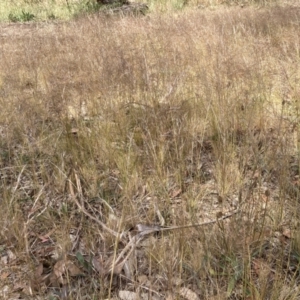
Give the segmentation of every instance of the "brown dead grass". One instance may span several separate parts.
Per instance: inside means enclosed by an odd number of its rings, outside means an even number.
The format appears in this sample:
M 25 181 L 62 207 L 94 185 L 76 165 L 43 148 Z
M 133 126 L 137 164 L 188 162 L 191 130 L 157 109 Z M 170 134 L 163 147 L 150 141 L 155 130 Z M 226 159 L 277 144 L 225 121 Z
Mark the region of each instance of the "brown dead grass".
M 0 25 L 0 132 L 1 216 L 0 220 L 1 278 L 0 290 L 4 298 L 22 297 L 84 299 L 103 299 L 116 297 L 120 291 L 132 291 L 150 299 L 256 299 L 297 299 L 299 275 L 298 201 L 299 197 L 298 124 L 299 76 L 299 23 L 300 9 L 296 7 L 277 7 L 258 9 L 250 7 L 221 8 L 214 11 L 185 11 L 176 15 L 151 14 L 145 18 L 88 16 L 67 23 Z M 122 266 L 111 267 L 136 233 L 128 230 L 139 224 L 174 226 L 199 223 L 221 216 L 233 210 L 239 210 L 233 217 L 210 225 L 153 234 L 142 240 Z M 118 233 L 117 237 L 105 230 L 101 223 Z M 71 263 L 80 268 L 81 274 Z

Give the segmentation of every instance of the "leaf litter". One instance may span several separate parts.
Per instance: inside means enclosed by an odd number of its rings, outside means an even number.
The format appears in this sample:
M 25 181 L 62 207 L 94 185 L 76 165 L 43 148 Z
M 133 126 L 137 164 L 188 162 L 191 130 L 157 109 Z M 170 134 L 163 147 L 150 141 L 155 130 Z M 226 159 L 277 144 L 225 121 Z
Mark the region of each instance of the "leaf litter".
M 128 230 L 117 231 L 112 229 L 90 213 L 84 207 L 84 198 L 81 186 L 81 182 L 77 171 L 74 170 L 75 185 L 69 180 L 69 190 L 72 199 L 82 213 L 102 227 L 103 231 L 117 239 L 124 246 L 117 252 L 113 253 L 104 260 L 100 257 L 96 257 L 92 255 L 83 256 L 80 252 L 75 253 L 76 261 L 68 259 L 66 255 L 54 262 L 49 256 L 55 250 L 52 246 L 43 247 L 44 251 L 37 254 L 41 257 L 50 258 L 47 269 L 44 268 L 44 263 L 39 263 L 34 271 L 31 285 L 32 289 L 38 291 L 44 285 L 50 287 L 58 287 L 63 288 L 66 293 L 71 278 L 80 276 L 85 277 L 87 273 L 96 272 L 102 277 L 108 277 L 111 273 L 120 277 L 123 271 L 128 280 L 134 281 L 135 263 L 136 256 L 135 251 L 142 242 L 154 234 L 199 227 L 218 223 L 224 220 L 231 218 L 239 212 L 239 207 L 227 213 L 222 213 L 217 215 L 216 219 L 194 224 L 179 226 L 172 226 L 137 224 Z M 199 299 L 196 293 L 186 287 L 182 287 L 177 291 L 184 299 Z M 48 233 L 36 235 L 42 244 L 46 244 L 51 242 L 50 236 L 56 229 L 52 229 Z M 136 292 L 124 291 L 118 295 L 122 299 L 138 299 L 138 295 Z M 11 251 L 7 251 L 7 259 L 3 259 L 4 264 L 16 259 Z M 144 275 L 143 280 L 140 276 L 139 281 L 144 288 L 150 284 L 148 277 Z M 253 263 L 255 271 L 258 276 L 258 261 Z M 289 230 L 284 229 L 284 236 L 289 237 Z M 111 220 L 118 221 L 111 211 Z M 175 197 L 179 196 L 179 192 L 176 191 Z M 4 279 L 10 275 L 2 275 Z M 164 220 L 158 217 L 161 221 L 164 225 Z M 159 211 L 158 206 L 155 211 Z

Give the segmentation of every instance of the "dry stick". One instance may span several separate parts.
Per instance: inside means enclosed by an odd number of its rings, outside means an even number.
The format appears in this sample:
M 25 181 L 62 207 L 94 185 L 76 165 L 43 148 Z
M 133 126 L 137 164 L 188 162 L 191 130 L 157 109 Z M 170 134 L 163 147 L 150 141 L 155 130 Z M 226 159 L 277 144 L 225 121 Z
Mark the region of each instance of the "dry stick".
M 144 238 L 150 234 L 155 232 L 168 231 L 203 226 L 216 223 L 223 220 L 227 219 L 236 214 L 239 210 L 238 209 L 222 217 L 215 220 L 208 221 L 200 223 L 181 226 L 164 227 L 156 226 L 150 226 L 138 224 L 137 227 L 140 228 L 140 232 L 131 239 L 131 240 L 124 248 L 118 256 L 112 263 L 108 268 L 106 274 L 112 271 L 119 266 L 124 264 L 131 254 L 135 248 Z M 71 193 L 75 202 L 81 211 L 89 217 L 96 222 L 104 229 L 116 237 L 120 238 L 120 234 L 107 227 L 106 225 L 86 211 L 79 203 L 74 194 L 72 184 L 69 180 L 69 182 Z M 125 253 L 127 255 L 124 257 Z
M 180 226 L 162 227 L 156 226 L 159 228 L 155 230 L 156 232 L 159 231 L 168 231 L 172 230 L 189 228 L 202 226 L 211 224 L 216 223 L 218 222 L 226 219 L 229 218 L 238 213 L 239 209 L 236 209 L 230 213 L 214 220 L 204 222 L 195 224 L 192 224 Z
M 215 220 L 208 221 L 196 224 L 193 224 L 181 226 L 164 227 L 156 226 L 150 226 L 139 224 L 137 225 L 139 233 L 134 236 L 121 252 L 113 263 L 110 267 L 108 271 L 108 272 L 113 271 L 115 267 L 118 267 L 118 264 L 124 264 L 133 251 L 136 246 L 143 240 L 143 238 L 152 233 L 157 232 L 166 231 L 196 227 L 203 226 L 216 223 L 225 219 L 229 218 L 234 215 L 240 210 L 236 209 L 229 214 L 225 215 L 220 218 L 218 218 Z M 129 251 L 126 256 L 122 259 L 123 255 L 128 251 L 129 249 Z
M 240 210 L 236 209 L 236 210 L 215 220 L 200 223 L 181 226 L 164 227 L 156 226 L 150 226 L 139 224 L 137 226 L 137 230 L 140 232 L 134 236 L 121 252 L 115 260 L 114 260 L 109 268 L 107 273 L 113 271 L 117 267 L 124 264 L 131 254 L 135 248 L 143 239 L 143 238 L 152 233 L 157 232 L 166 231 L 196 227 L 212 224 L 226 219 L 236 214 Z M 122 235 L 106 226 L 103 222 L 96 218 L 86 211 L 84 207 L 78 201 L 75 195 L 71 180 L 69 180 L 69 186 L 72 197 L 78 207 L 82 212 L 101 226 L 105 230 L 119 239 Z M 82 199 L 82 191 L 80 183 L 79 178 L 75 171 L 75 177 L 78 190 Z M 126 255 L 123 259 L 123 257 L 126 253 Z

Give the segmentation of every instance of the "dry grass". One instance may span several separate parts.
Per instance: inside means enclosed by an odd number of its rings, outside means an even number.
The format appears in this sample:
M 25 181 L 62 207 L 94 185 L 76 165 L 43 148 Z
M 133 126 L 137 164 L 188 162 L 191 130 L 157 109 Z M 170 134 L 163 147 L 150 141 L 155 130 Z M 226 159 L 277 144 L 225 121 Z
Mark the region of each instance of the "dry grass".
M 61 299 L 101 299 L 123 297 L 121 291 L 131 291 L 149 299 L 299 299 L 299 238 L 299 151 L 300 7 L 278 6 L 258 9 L 250 6 L 245 8 L 235 7 L 201 11 L 188 8 L 177 14 L 152 13 L 143 18 L 89 15 L 65 23 L 0 24 L 0 188 L 1 192 L 0 245 L 1 256 L 0 291 L 2 299 Z M 208 225 L 149 234 L 142 241 L 133 238 L 135 231 L 127 231 L 139 224 L 174 226 L 201 223 L 225 215 L 231 211 L 238 211 L 232 217 Z M 130 235 L 138 244 L 121 266 L 117 264 L 122 249 L 130 246 Z
M 0 8 L 0 21 L 20 22 L 33 21 L 58 20 L 69 20 L 76 16 L 94 12 L 99 10 L 102 11 L 119 7 L 118 0 L 108 0 L 111 1 L 115 1 L 116 3 L 109 5 L 97 5 L 96 0 L 2 0 Z M 274 4 L 288 2 L 291 6 L 292 2 L 298 3 L 298 0 L 136 0 L 129 2 L 138 3 L 146 3 L 151 12 L 176 12 L 191 8 L 192 7 L 198 9 L 217 9 L 221 6 L 227 7 L 234 6 L 239 6 L 243 7 L 253 5 L 260 7 L 268 6 Z

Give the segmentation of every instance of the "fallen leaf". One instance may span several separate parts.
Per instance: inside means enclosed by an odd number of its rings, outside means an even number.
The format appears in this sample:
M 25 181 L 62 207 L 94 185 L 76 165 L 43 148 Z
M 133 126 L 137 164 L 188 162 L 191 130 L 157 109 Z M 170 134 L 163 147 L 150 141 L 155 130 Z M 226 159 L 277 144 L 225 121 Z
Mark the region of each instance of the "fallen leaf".
M 60 285 L 60 282 L 62 281 L 59 281 L 55 274 L 53 272 L 50 274 L 51 275 L 47 277 L 45 281 L 46 286 L 57 287 L 61 286 Z
M 83 275 L 83 273 L 73 262 L 69 261 L 66 262 L 66 267 L 68 271 L 70 276 L 74 277 L 75 276 Z
M 7 265 L 8 263 L 8 257 L 9 256 L 5 255 L 1 257 L 0 261 L 2 265 Z
M 116 258 L 114 254 L 107 259 L 107 260 L 103 266 L 103 270 L 100 260 L 97 264 L 97 260 L 93 261 L 93 265 L 96 266 L 97 266 L 98 269 L 97 269 L 100 274 L 101 275 L 105 275 L 110 273 L 113 272 L 113 274 L 118 275 L 122 272 L 124 265 L 125 264 L 127 259 L 122 259 L 121 262 L 117 263 L 119 262 L 116 263 Z
M 54 257 L 53 253 L 55 253 L 56 248 L 53 246 L 45 246 L 47 247 L 42 247 L 42 248 L 37 250 L 36 252 L 35 250 L 35 254 L 38 256 L 43 257 L 49 256 Z
M 23 291 L 24 293 L 24 289 L 28 288 L 28 286 L 26 282 L 16 282 L 13 287 L 13 292 Z
M 9 300 L 15 300 L 22 299 L 21 296 L 22 295 L 18 293 L 14 293 L 10 295 Z
M 42 275 L 43 271 L 43 265 L 41 262 L 36 269 L 34 273 L 35 278 L 38 278 Z
M 114 214 L 113 213 L 109 213 L 109 214 L 106 225 L 110 228 L 112 228 L 114 230 L 119 231 L 117 230 L 121 227 L 120 226 L 121 219 L 119 218 Z
M 169 292 L 167 294 L 166 300 L 173 300 L 177 298 L 172 294 Z
M 218 218 L 218 219 L 223 217 L 223 213 L 220 211 L 216 213 L 216 218 Z
M 177 286 L 181 286 L 179 285 L 183 284 L 183 280 L 181 278 L 177 277 L 173 277 L 171 281 L 173 285 Z
M 122 261 L 120 261 L 122 262 L 116 265 L 113 265 L 113 274 L 118 275 L 122 272 L 124 265 L 126 262 L 126 260 Z
M 190 300 L 199 300 L 199 298 L 196 293 L 191 290 L 187 288 L 184 287 L 179 290 L 179 294 L 184 298 Z
M 0 291 L 0 296 L 1 296 L 5 299 L 7 296 L 10 290 L 10 287 L 7 285 L 6 285 L 2 287 Z
M 92 262 L 92 264 L 96 271 L 98 271 L 100 275 L 105 275 L 105 268 L 103 262 L 100 258 L 97 258 L 93 257 Z
M 7 272 L 3 272 L 0 277 L 1 280 L 3 280 L 7 278 L 9 276 L 10 276 L 11 273 Z
M 51 235 L 55 230 L 55 228 L 53 228 L 53 229 L 49 231 L 49 232 L 44 235 L 38 235 L 38 237 L 41 241 L 43 243 L 48 242 Z
M 139 298 L 138 294 L 137 293 L 123 290 L 124 291 L 119 291 L 118 295 L 121 300 L 138 300 Z
M 16 255 L 10 250 L 7 250 L 6 253 L 6 255 L 2 256 L 0 261 L 1 261 L 2 264 L 6 265 L 11 263 L 16 259 Z
M 72 128 L 70 132 L 71 133 L 75 135 L 79 132 L 79 129 L 77 128 Z
M 148 277 L 145 275 L 141 275 L 137 277 L 138 280 L 140 284 L 144 285 L 148 280 Z
M 40 288 L 41 283 L 43 280 L 42 276 L 41 276 L 43 272 L 43 265 L 44 264 L 40 263 L 35 270 L 32 278 L 30 282 L 30 286 L 32 290 L 38 291 Z
M 253 179 L 256 180 L 260 177 L 260 172 L 259 171 L 255 171 L 254 176 L 253 174 Z
M 253 259 L 252 263 L 253 265 L 253 269 L 257 276 L 263 277 L 268 276 L 271 271 L 272 271 L 269 265 L 265 260 L 261 259 Z
M 62 260 L 57 261 L 55 265 L 54 264 L 53 272 L 57 279 L 60 283 L 64 284 L 64 280 L 63 277 L 62 277 L 66 270 L 66 264 L 65 260 L 62 259 Z
M 10 263 L 15 260 L 16 260 L 16 256 L 11 250 L 7 250 L 7 255 L 9 259 L 9 261 Z
M 176 189 L 172 192 L 171 197 L 171 198 L 175 198 L 179 196 L 182 192 L 183 191 L 179 188 L 180 189 Z
M 288 228 L 284 228 L 282 234 L 283 236 L 289 239 L 291 239 L 291 230 Z

